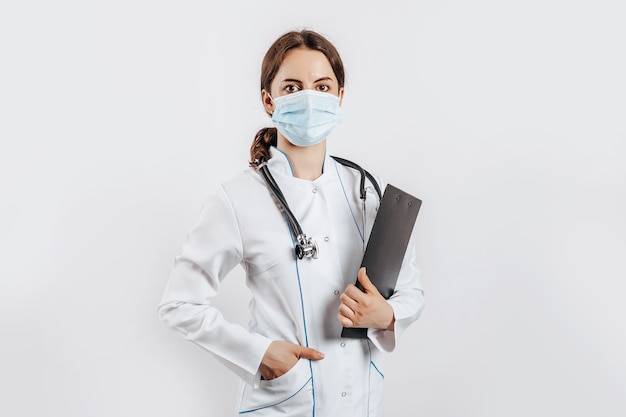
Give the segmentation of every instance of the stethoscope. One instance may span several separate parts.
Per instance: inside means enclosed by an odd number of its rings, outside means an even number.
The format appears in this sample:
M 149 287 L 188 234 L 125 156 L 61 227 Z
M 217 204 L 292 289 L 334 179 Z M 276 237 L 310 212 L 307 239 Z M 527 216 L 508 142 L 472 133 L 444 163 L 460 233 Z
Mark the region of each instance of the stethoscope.
M 265 160 L 261 160 L 256 162 L 256 167 L 260 172 L 267 186 L 271 192 L 279 202 L 279 208 L 284 215 L 288 223 L 290 232 L 294 240 L 295 246 L 295 252 L 298 259 L 309 258 L 318 259 L 318 248 L 317 243 L 314 238 L 306 235 L 303 231 L 291 210 L 283 194 L 271 173 Z M 371 182 L 379 198 L 383 197 L 378 183 L 370 173 L 355 163 L 340 157 L 330 156 L 337 162 L 356 170 L 360 172 L 360 197 L 364 205 L 366 200 L 365 181 L 366 177 Z

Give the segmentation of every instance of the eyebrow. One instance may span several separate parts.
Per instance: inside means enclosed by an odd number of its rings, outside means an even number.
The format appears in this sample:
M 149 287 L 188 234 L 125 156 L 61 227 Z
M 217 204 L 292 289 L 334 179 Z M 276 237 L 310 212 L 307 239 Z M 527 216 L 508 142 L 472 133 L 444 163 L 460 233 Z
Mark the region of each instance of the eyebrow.
M 334 80 L 330 77 L 323 77 L 314 81 L 314 83 L 316 83 L 322 81 L 332 81 Z M 302 81 L 295 79 L 291 79 L 287 78 L 289 79 L 283 79 L 282 82 L 289 82 L 302 83 Z

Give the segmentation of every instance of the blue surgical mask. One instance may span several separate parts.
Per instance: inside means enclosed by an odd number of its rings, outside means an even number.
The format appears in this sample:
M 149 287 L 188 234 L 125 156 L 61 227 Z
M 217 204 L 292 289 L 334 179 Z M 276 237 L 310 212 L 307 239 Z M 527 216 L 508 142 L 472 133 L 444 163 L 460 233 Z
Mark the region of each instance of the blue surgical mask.
M 322 92 L 311 90 L 300 90 L 302 91 L 281 96 L 273 100 L 275 107 L 272 117 L 273 123 L 283 136 L 289 140 L 293 145 L 305 147 L 314 145 L 325 139 L 336 125 L 341 122 L 342 118 L 339 97 L 331 93 Z

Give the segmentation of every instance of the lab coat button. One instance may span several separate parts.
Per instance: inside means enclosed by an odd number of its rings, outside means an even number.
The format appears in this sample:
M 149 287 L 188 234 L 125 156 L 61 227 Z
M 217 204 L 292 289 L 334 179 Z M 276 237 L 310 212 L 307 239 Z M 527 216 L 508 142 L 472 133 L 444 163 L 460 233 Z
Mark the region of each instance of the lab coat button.
M 346 392 L 342 392 L 341 395 L 343 397 L 344 397 L 348 394 Z
M 337 290 L 335 290 L 334 293 L 335 296 L 339 295 L 339 291 Z
M 345 345 L 345 342 L 341 342 L 340 345 L 341 347 L 345 347 L 346 343 Z
M 327 235 L 325 238 L 324 236 L 324 241 L 327 242 L 329 241 L 329 237 Z
M 313 189 L 312 191 L 313 193 L 317 193 L 317 189 Z

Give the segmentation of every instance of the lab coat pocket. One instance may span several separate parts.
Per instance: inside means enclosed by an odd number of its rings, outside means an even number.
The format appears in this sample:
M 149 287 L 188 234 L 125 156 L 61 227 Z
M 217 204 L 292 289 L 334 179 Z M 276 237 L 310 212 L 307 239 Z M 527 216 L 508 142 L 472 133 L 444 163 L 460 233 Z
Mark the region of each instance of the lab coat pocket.
M 383 416 L 384 412 L 383 407 L 383 385 L 384 375 L 381 368 L 374 361 L 370 361 L 370 370 L 369 375 L 370 381 L 369 404 L 369 416 L 373 417 L 378 416 Z
M 267 416 L 279 414 L 298 416 L 304 413 L 311 412 L 313 403 L 312 392 L 312 381 L 309 360 L 301 359 L 288 372 L 274 379 L 260 381 L 260 386 L 256 389 L 248 385 L 244 387 L 239 414 L 252 413 L 256 416 Z

